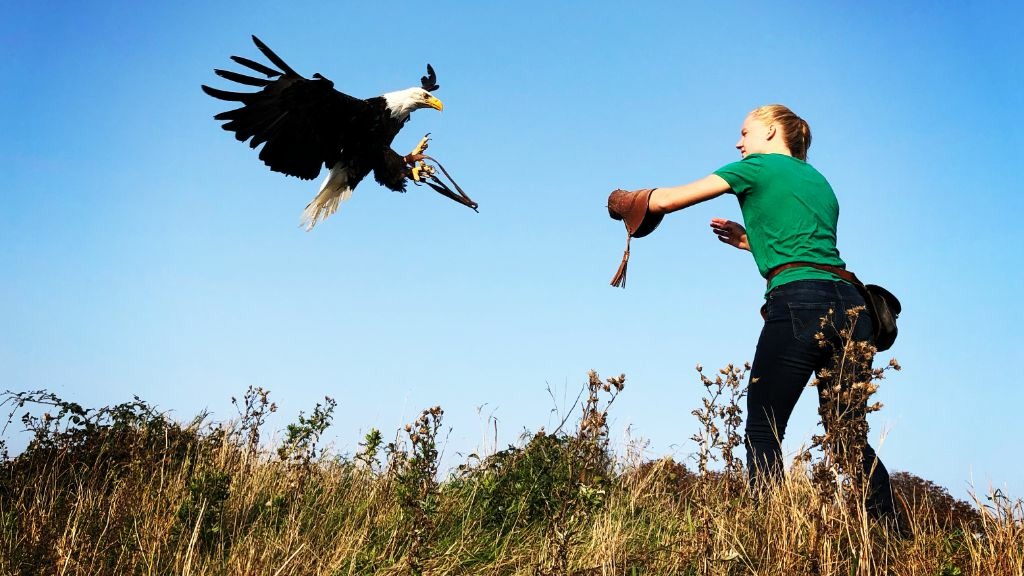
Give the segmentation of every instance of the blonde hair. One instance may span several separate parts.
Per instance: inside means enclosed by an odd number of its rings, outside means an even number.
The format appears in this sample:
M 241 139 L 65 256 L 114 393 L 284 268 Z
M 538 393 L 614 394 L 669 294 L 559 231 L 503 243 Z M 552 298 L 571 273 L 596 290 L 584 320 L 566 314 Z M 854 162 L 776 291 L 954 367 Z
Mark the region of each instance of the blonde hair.
M 807 157 L 807 151 L 811 143 L 811 133 L 808 123 L 782 104 L 771 104 L 769 105 L 761 106 L 752 111 L 751 115 L 766 124 L 776 124 L 781 126 L 785 143 L 794 157 L 806 161 Z

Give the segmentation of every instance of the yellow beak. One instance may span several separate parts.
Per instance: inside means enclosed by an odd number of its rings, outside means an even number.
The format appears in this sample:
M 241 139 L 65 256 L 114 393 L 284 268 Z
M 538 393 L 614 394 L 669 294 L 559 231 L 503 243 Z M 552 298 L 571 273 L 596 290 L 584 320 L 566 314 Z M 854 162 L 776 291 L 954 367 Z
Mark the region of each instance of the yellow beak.
M 430 96 L 427 101 L 427 105 L 439 111 L 443 111 L 443 103 L 437 98 L 433 96 Z

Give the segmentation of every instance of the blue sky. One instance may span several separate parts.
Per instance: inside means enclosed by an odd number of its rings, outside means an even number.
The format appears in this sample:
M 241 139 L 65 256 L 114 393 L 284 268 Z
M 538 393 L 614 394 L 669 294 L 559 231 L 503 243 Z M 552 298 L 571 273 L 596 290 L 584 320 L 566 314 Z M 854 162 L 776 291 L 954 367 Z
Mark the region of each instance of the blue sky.
M 459 464 L 468 452 L 495 448 L 491 418 L 497 419 L 499 449 L 523 432 L 554 424 L 594 368 L 604 375 L 627 373 L 627 387 L 611 411 L 614 439 L 644 438 L 649 458 L 691 454 L 702 388 L 693 366 L 717 367 L 752 360 L 763 284 L 749 255 L 719 243 L 706 225 L 712 216 L 740 219 L 735 199 L 724 197 L 670 216 L 656 233 L 633 244 L 628 290 L 610 288 L 625 234 L 603 207 L 610 189 L 684 184 L 738 158 L 733 145 L 745 113 L 763 103 L 784 102 L 810 122 L 814 138 L 808 159 L 829 178 L 840 200 L 839 250 L 853 271 L 894 291 L 904 303 L 900 339 L 891 352 L 904 366 L 878 392 L 886 407 L 872 419 L 872 436 L 890 470 L 906 470 L 946 486 L 957 496 L 994 487 L 1024 495 L 1024 467 L 1013 455 L 1022 432 L 1020 266 L 1022 187 L 1017 180 L 1024 46 L 1012 26 L 1023 14 L 1009 3 L 739 3 L 388 3 L 323 2 L 149 5 L 45 1 L 4 4 L 0 33 L 0 389 L 49 389 L 91 407 L 121 402 L 136 394 L 184 420 L 207 408 L 220 420 L 234 415 L 230 400 L 251 385 L 268 387 L 279 406 L 278 429 L 328 394 L 339 401 L 330 440 L 339 452 L 351 452 L 370 426 L 390 434 L 433 404 L 446 409 L 447 460 Z M 323 73 L 343 91 L 362 98 L 417 84 L 427 61 L 437 70 L 445 112 L 418 111 L 394 144 L 404 152 L 431 131 L 432 150 L 480 205 L 479 215 L 422 187 L 397 195 L 367 180 L 340 212 L 307 234 L 298 218 L 319 184 L 273 174 L 211 118 L 226 107 L 199 91 L 202 83 L 225 87 L 212 68 L 235 68 L 227 56 L 259 57 L 248 36 L 256 33 L 302 74 Z M 798 406 L 785 445 L 793 451 L 816 432 L 815 398 L 809 391 Z

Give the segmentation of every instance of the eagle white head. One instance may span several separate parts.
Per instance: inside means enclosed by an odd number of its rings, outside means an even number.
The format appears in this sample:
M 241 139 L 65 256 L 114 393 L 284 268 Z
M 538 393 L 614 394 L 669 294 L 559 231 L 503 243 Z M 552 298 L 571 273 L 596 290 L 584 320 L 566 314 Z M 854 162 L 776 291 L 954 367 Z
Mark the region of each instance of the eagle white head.
M 382 95 L 393 118 L 404 121 L 413 110 L 424 108 L 433 108 L 440 111 L 444 108 L 441 101 L 426 90 L 420 87 L 413 87 L 406 89 L 387 93 Z

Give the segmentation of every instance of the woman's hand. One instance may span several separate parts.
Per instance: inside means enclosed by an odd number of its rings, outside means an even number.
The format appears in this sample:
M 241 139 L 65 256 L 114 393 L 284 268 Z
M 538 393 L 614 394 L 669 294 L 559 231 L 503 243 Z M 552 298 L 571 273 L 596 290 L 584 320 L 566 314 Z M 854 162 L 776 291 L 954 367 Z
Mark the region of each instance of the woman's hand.
M 750 248 L 745 228 L 741 225 L 735 222 L 721 218 L 712 218 L 710 225 L 714 232 L 722 242 L 729 244 L 737 248 L 750 251 Z

